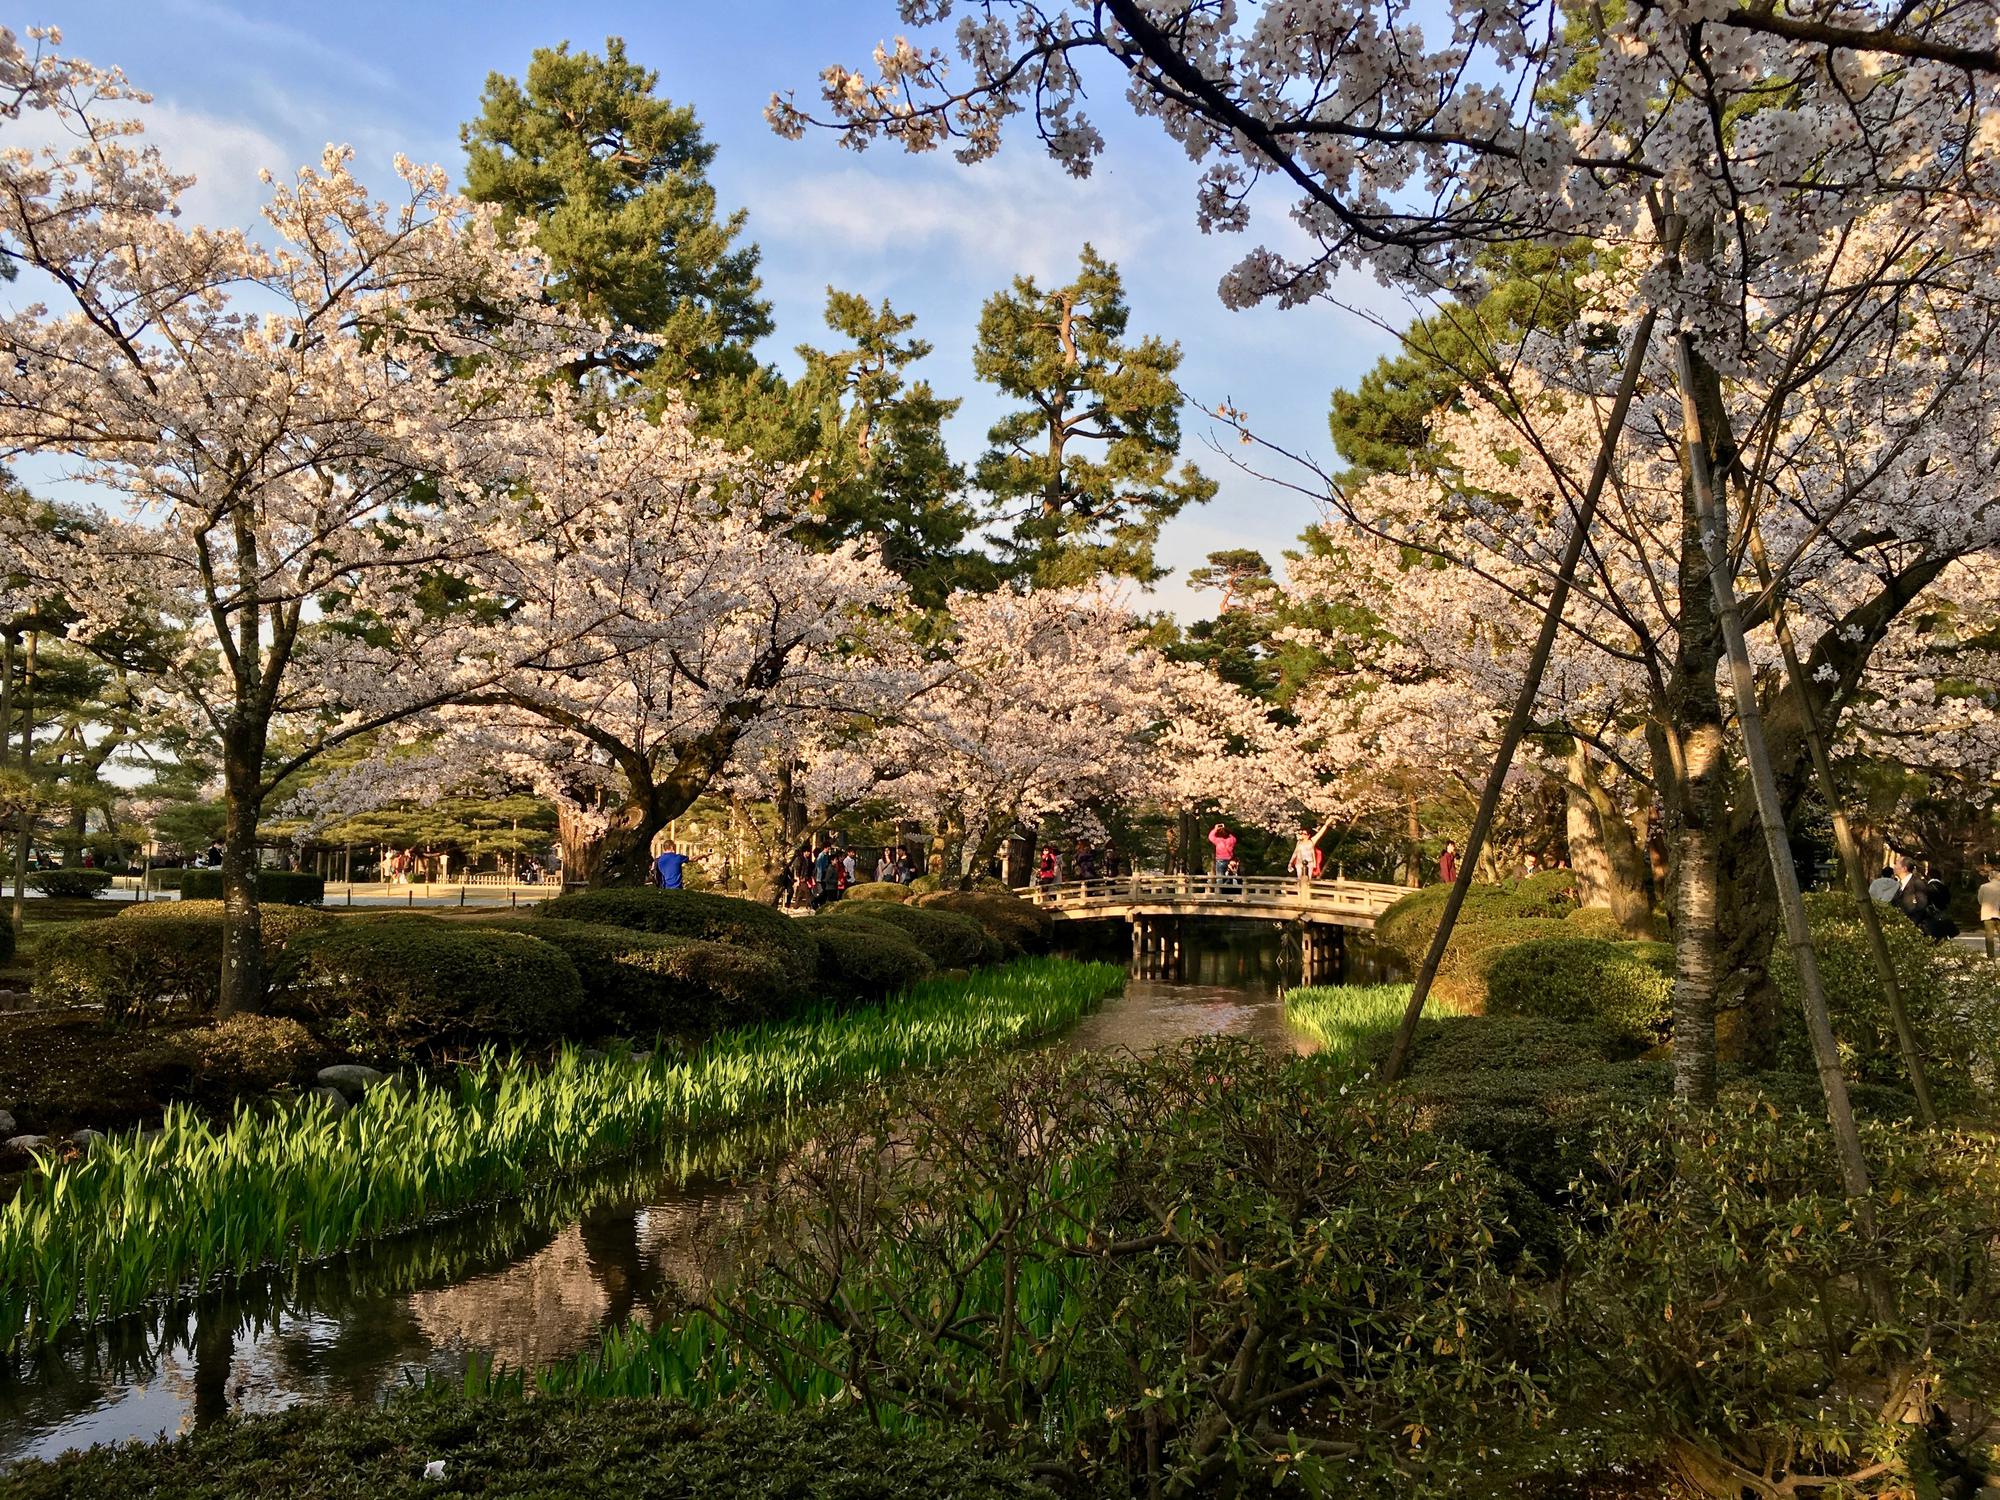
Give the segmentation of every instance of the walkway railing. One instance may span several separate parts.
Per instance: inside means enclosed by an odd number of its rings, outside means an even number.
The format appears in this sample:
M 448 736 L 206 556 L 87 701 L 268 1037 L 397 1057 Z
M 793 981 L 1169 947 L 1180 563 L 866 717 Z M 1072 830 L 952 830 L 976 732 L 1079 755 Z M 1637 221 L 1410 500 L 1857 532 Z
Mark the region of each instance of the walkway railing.
M 1304 880 L 1287 876 L 1236 876 L 1209 874 L 1134 874 L 1034 886 L 1026 893 L 1035 903 L 1062 915 L 1114 915 L 1138 908 L 1170 906 L 1179 911 L 1194 908 L 1217 916 L 1316 917 L 1372 920 L 1410 890 L 1401 885 L 1347 880 Z

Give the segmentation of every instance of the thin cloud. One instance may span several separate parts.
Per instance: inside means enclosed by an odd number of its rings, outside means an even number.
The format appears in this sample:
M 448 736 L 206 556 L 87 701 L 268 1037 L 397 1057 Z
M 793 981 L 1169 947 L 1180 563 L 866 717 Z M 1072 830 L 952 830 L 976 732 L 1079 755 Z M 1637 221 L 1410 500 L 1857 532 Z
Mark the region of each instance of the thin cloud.
M 755 186 L 749 194 L 752 223 L 760 239 L 810 242 L 873 255 L 890 251 L 948 253 L 956 263 L 990 277 L 1028 274 L 1043 278 L 1072 273 L 1079 247 L 1087 240 L 1109 259 L 1119 262 L 1142 252 L 1155 240 L 1160 224 L 1151 207 L 1106 175 L 1080 185 L 1049 164 L 1022 158 L 940 171 L 927 162 L 884 173 L 856 165 Z
M 352 53 L 328 43 L 304 30 L 263 17 L 247 15 L 212 0 L 166 0 L 166 9 L 193 22 L 225 32 L 250 45 L 293 53 L 335 70 L 371 88 L 386 92 L 397 92 L 400 86 L 392 73 Z

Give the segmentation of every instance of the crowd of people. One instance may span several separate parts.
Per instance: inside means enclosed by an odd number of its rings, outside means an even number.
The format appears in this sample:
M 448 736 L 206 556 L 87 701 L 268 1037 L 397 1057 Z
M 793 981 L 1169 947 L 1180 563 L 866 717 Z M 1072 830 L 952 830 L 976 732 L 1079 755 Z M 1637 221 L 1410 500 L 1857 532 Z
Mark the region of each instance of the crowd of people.
M 782 882 L 781 899 L 786 906 L 818 909 L 841 898 L 847 890 L 867 878 L 879 883 L 909 884 L 925 872 L 902 845 L 886 846 L 869 869 L 854 848 L 829 842 L 816 848 L 801 844 L 793 853 Z

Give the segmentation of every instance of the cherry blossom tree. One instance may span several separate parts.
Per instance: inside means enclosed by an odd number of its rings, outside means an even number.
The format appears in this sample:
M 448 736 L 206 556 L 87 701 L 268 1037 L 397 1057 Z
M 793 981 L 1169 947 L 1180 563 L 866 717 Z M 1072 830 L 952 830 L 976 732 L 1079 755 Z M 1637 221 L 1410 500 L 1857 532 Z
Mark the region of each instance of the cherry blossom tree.
M 463 559 L 520 535 L 517 446 L 548 414 L 541 383 L 600 335 L 564 323 L 539 300 L 543 269 L 525 242 L 449 192 L 440 172 L 399 163 L 405 193 L 395 205 L 370 200 L 338 148 L 288 185 L 272 184 L 262 243 L 241 231 L 182 225 L 178 199 L 189 183 L 106 107 L 136 95 L 119 75 L 59 57 L 51 31 L 0 43 L 9 134 L 27 109 L 62 146 L 0 151 L 0 254 L 35 298 L 1 316 L 0 456 L 33 455 L 105 503 L 77 545 L 37 546 L 45 534 L 25 536 L 37 588 L 58 587 L 73 609 L 72 637 L 169 680 L 220 741 L 228 806 L 223 872 L 227 908 L 222 1009 L 256 1007 L 264 986 L 254 879 L 257 821 L 273 786 L 322 749 L 476 685 L 487 660 L 462 650 L 481 623 L 429 596 L 426 583 Z M 274 722 L 317 723 L 301 751 L 270 765 Z M 152 623 L 143 641 L 130 640 L 133 620 Z
M 478 682 L 398 729 L 407 753 L 386 753 L 308 793 L 321 818 L 414 795 L 438 795 L 470 777 L 500 773 L 556 801 L 569 881 L 629 885 L 645 878 L 653 838 L 730 768 L 746 735 L 787 739 L 827 715 L 881 711 L 909 682 L 874 645 L 876 636 L 901 649 L 891 619 L 904 598 L 899 580 L 859 544 L 814 548 L 793 534 L 803 509 L 795 470 L 768 466 L 698 434 L 691 410 L 676 403 L 654 420 L 635 410 L 598 416 L 589 423 L 550 420 L 524 436 L 520 470 L 535 502 L 517 545 L 480 551 L 455 563 L 452 578 L 478 598 L 505 602 L 501 615 L 465 644 Z
M 1100 590 L 1055 589 L 954 595 L 948 606 L 948 632 L 923 668 L 923 679 L 882 726 L 869 755 L 885 770 L 876 781 L 880 795 L 910 815 L 931 820 L 940 831 L 942 874 L 981 871 L 1016 830 L 1053 815 L 1072 814 L 1155 790 L 1164 758 L 1156 741 L 1175 710 L 1169 665 L 1144 643 L 1137 621 L 1113 594 Z

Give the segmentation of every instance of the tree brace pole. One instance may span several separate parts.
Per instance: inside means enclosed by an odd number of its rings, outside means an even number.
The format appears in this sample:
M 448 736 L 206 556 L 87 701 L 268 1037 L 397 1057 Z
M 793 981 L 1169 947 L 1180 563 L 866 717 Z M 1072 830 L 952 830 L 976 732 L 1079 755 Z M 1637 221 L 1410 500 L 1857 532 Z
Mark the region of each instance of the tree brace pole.
M 1682 330 L 1673 339 L 1683 415 L 1683 444 L 1701 541 L 1708 565 L 1753 794 L 1791 950 L 1801 983 L 1802 1006 L 1841 1162 L 1844 1185 L 1864 1232 L 1874 1234 L 1870 1180 L 1840 1065 L 1822 979 L 1810 937 L 1780 800 L 1763 730 L 1761 711 L 1731 574 L 1728 524 L 1723 498 L 1711 471 L 1696 394 L 1692 339 Z
M 1938 1122 L 1917 1040 L 1883 932 L 1877 905 L 1869 893 L 1869 883 L 1833 772 L 1827 742 L 1822 733 L 1810 681 L 1796 648 L 1784 604 L 1773 590 L 1774 578 L 1758 525 L 1746 515 L 1750 553 L 1762 589 L 1771 597 L 1774 630 L 1793 689 L 1799 697 L 1805 734 L 1815 773 L 1831 816 L 1837 849 L 1864 928 L 1875 969 L 1887 1001 L 1922 1123 L 1933 1128 Z
M 1532 720 L 1534 705 L 1576 573 L 1644 363 L 1656 321 L 1656 312 L 1649 308 L 1634 330 L 1594 467 L 1573 515 L 1572 526 L 1544 614 L 1541 628 L 1468 835 L 1462 860 L 1430 946 L 1416 976 L 1411 997 L 1382 1070 L 1382 1079 L 1393 1082 L 1403 1076 L 1418 1025 L 1458 915 L 1468 893 L 1517 749 Z

